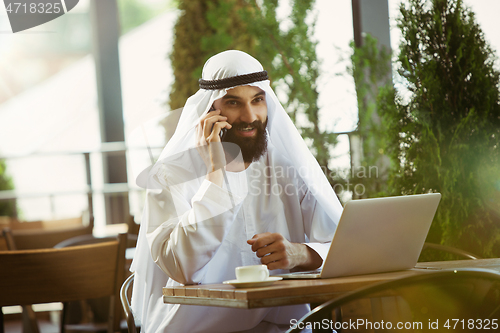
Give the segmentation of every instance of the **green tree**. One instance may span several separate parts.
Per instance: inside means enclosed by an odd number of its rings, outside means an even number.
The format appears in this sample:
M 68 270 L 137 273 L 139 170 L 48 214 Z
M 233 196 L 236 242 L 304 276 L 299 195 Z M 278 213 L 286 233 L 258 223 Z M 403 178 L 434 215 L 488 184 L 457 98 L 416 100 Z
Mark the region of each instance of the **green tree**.
M 484 256 L 500 256 L 500 211 L 499 207 L 500 187 L 500 120 L 499 73 L 494 66 L 495 57 L 475 19 L 474 13 L 459 0 L 409 0 L 408 4 L 399 6 L 401 14 L 398 25 L 402 33 L 398 62 L 402 85 L 397 91 L 386 90 L 379 103 L 386 124 L 390 151 L 394 168 L 390 178 L 391 194 L 409 194 L 433 192 L 440 192 L 443 196 L 427 240 L 456 246 Z
M 321 165 L 330 175 L 328 164 L 330 157 L 330 150 L 336 142 L 336 135 L 320 128 L 321 119 L 317 102 L 318 95 L 316 85 L 319 64 L 316 55 L 316 43 L 312 38 L 314 23 L 307 23 L 314 0 L 292 0 L 292 10 L 287 29 L 282 28 L 276 14 L 279 0 L 264 0 L 260 2 L 253 0 L 182 0 L 179 6 L 182 12 L 176 25 L 174 48 L 171 57 L 175 80 L 170 96 L 170 109 L 181 108 L 186 99 L 198 89 L 198 79 L 201 75 L 202 65 L 210 56 L 227 49 L 239 49 L 255 56 L 269 73 L 274 88 L 284 92 L 286 97 L 282 102 L 304 137 L 310 143 L 310 147 Z M 297 121 L 299 113 L 301 121 Z
M 12 180 L 6 173 L 6 165 L 4 160 L 0 159 L 0 191 L 8 190 L 12 190 L 14 188 Z M 0 200 L 0 216 L 16 216 L 16 206 L 14 202 L 4 200 Z
M 239 18 L 238 11 L 247 4 L 245 0 L 181 0 L 178 7 L 181 13 L 175 26 L 175 38 L 172 52 L 170 56 L 174 75 L 174 79 L 169 98 L 169 105 L 171 110 L 182 107 L 188 97 L 195 93 L 199 89 L 197 80 L 201 77 L 203 64 L 213 55 L 227 49 L 238 49 L 253 54 L 254 38 L 249 35 L 246 23 Z

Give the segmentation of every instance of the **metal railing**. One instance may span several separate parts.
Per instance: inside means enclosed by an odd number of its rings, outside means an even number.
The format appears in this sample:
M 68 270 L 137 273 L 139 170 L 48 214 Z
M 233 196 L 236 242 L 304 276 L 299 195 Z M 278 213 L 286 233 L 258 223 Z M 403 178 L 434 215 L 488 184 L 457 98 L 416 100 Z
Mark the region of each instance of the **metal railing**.
M 73 156 L 78 155 L 82 156 L 84 165 L 86 186 L 82 188 L 72 190 L 33 192 L 21 192 L 17 189 L 0 191 L 0 201 L 6 201 L 10 200 L 15 201 L 19 199 L 40 198 L 49 198 L 51 214 L 55 216 L 55 204 L 54 202 L 56 197 L 74 195 L 87 195 L 88 209 L 89 213 L 93 216 L 94 206 L 93 200 L 95 194 L 111 195 L 122 194 L 127 194 L 132 191 L 143 191 L 144 189 L 132 186 L 128 183 L 105 183 L 97 187 L 92 182 L 91 154 L 125 154 L 128 152 L 136 150 L 155 150 L 164 148 L 162 147 L 127 147 L 124 142 L 112 142 L 108 143 L 102 143 L 100 149 L 83 151 L 74 151 L 46 152 L 24 155 L 0 156 L 0 159 L 7 161 L 9 160 L 25 158 L 33 158 L 55 156 Z

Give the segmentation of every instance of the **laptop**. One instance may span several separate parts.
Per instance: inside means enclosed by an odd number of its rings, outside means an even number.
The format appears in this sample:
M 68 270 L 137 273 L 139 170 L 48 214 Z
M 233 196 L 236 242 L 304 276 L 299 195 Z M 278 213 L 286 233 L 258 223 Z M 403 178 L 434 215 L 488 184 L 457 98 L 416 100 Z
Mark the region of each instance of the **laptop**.
M 276 275 L 288 279 L 296 279 L 327 278 L 407 270 L 415 267 L 438 206 L 441 197 L 439 193 L 353 200 L 346 203 L 321 271 L 309 272 L 298 272 Z

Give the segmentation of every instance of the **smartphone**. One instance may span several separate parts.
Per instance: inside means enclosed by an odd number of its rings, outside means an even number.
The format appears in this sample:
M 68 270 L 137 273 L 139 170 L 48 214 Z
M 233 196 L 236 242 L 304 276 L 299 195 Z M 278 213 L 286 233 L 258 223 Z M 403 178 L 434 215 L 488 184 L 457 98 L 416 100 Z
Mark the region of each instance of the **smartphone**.
M 227 129 L 226 128 L 222 128 L 219 134 L 221 141 L 223 141 L 223 139 L 225 136 L 227 132 Z M 209 111 L 210 112 L 214 111 L 216 110 L 214 106 L 212 104 L 212 106 Z

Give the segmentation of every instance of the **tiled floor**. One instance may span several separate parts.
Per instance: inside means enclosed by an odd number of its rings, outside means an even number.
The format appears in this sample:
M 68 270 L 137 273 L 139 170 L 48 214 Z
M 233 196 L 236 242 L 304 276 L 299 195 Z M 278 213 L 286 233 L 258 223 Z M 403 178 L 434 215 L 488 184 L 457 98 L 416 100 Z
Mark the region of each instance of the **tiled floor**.
M 38 320 L 40 331 L 40 333 L 58 333 L 60 332 L 59 327 L 58 325 L 51 322 L 50 321 L 40 320 L 39 322 Z M 22 326 L 22 322 L 20 321 L 7 321 L 4 323 L 5 333 L 23 333 Z
M 46 304 L 41 304 L 33 305 L 37 318 L 38 326 L 39 324 L 40 333 L 59 333 L 60 331 L 59 327 L 60 319 L 60 315 L 62 307 L 62 303 L 50 303 Z M 5 333 L 23 333 L 21 312 L 22 310 L 20 306 L 15 306 L 11 307 L 3 307 L 2 311 L 4 314 L 4 323 Z
M 41 333 L 60 333 L 60 319 L 62 304 L 56 303 L 50 303 L 48 304 L 44 304 L 34 305 L 33 307 L 36 313 L 38 325 Z M 4 313 L 4 323 L 5 333 L 23 333 L 23 329 L 21 311 L 22 311 L 21 307 L 4 307 L 2 309 Z M 122 332 L 127 332 L 126 323 L 124 319 L 121 324 L 122 328 Z M 103 324 L 105 331 L 106 324 Z
M 40 328 L 40 333 L 59 333 L 60 331 L 59 327 L 59 323 L 54 323 L 48 320 L 41 319 L 43 320 L 38 320 L 39 330 Z M 4 324 L 5 333 L 23 333 L 22 326 L 22 321 L 12 320 L 6 320 Z M 126 322 L 122 320 L 121 327 L 121 332 L 126 333 L 127 329 Z

